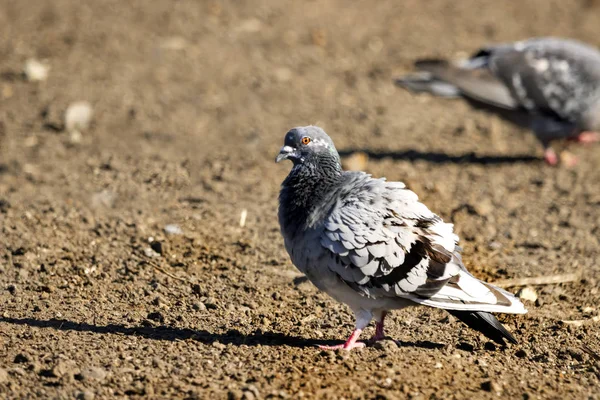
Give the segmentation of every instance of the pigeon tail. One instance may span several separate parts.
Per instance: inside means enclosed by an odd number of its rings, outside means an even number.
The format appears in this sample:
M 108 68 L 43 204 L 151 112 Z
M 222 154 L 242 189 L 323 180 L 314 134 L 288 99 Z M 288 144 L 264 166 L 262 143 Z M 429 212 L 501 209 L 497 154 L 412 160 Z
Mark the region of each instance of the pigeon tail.
M 439 59 L 423 59 L 415 62 L 416 73 L 402 77 L 396 80 L 396 84 L 409 90 L 420 92 L 425 91 L 439 96 L 452 97 L 463 95 L 474 100 L 497 107 L 505 109 L 517 109 L 518 105 L 509 90 L 487 67 L 487 57 L 479 56 L 475 58 L 455 62 Z
M 499 344 L 506 346 L 505 339 L 512 343 L 516 344 L 518 342 L 511 333 L 499 322 L 497 318 L 488 312 L 478 311 L 470 311 L 448 310 L 447 311 L 471 328 L 480 332 L 488 338 Z
M 442 97 L 453 98 L 462 96 L 459 88 L 452 84 L 435 78 L 431 73 L 425 72 L 416 72 L 418 73 L 411 74 L 395 79 L 395 85 L 416 93 L 423 92 L 431 93 L 437 96 Z
M 489 283 L 481 281 L 470 274 L 461 264 L 461 271 L 436 293 L 425 298 L 421 298 L 417 296 L 411 296 L 410 299 L 416 303 L 448 310 L 470 312 L 483 312 L 487 313 L 492 312 L 516 314 L 525 314 L 527 311 L 521 301 L 512 294 L 503 289 L 496 287 Z

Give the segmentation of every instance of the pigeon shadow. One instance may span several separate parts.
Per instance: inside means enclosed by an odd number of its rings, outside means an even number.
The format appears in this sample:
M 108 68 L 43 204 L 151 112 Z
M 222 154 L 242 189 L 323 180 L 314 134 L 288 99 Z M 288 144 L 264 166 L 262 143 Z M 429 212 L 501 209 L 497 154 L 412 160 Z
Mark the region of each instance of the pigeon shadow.
M 473 152 L 460 155 L 449 155 L 445 153 L 437 152 L 423 152 L 415 150 L 395 151 L 372 150 L 360 148 L 361 149 L 346 149 L 338 151 L 341 157 L 349 156 L 357 152 L 365 153 L 371 159 L 378 160 L 388 158 L 396 160 L 414 161 L 421 160 L 436 164 L 478 164 L 485 165 L 540 162 L 541 158 L 527 155 L 515 156 L 495 156 L 489 155 L 483 156 L 477 155 Z
M 230 330 L 225 333 L 214 333 L 204 330 L 199 330 L 176 328 L 165 326 L 150 326 L 129 327 L 119 324 L 97 325 L 81 322 L 76 322 L 63 319 L 56 319 L 42 320 L 30 318 L 10 318 L 0 317 L 0 323 L 4 323 L 41 328 L 49 328 L 61 331 L 89 332 L 99 334 L 114 334 L 128 336 L 138 336 L 153 340 L 164 341 L 172 341 L 193 339 L 208 345 L 218 342 L 226 345 L 231 344 L 235 346 L 245 345 L 250 346 L 285 346 L 301 348 L 335 344 L 333 340 L 317 339 L 308 339 L 276 332 L 264 332 L 259 329 L 247 335 L 236 330 Z M 431 349 L 441 348 L 445 345 L 426 341 L 410 342 L 396 341 L 403 346 Z

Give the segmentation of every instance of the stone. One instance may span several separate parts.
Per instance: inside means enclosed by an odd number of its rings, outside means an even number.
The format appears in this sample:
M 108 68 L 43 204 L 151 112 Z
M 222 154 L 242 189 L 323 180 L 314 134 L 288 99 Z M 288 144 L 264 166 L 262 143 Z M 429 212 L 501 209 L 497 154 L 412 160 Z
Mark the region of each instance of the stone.
M 49 66 L 35 59 L 28 59 L 25 63 L 23 71 L 25 77 L 28 81 L 33 82 L 38 82 L 47 80 L 49 73 Z
M 76 398 L 79 400 L 94 400 L 95 398 L 95 393 L 92 391 L 88 389 L 86 389 L 77 393 Z
M 70 133 L 77 132 L 81 133 L 89 128 L 93 115 L 93 110 L 91 105 L 85 101 L 78 101 L 69 105 L 65 113 L 65 130 Z
M 524 287 L 517 292 L 517 297 L 523 300 L 534 302 L 536 301 L 538 297 L 537 293 L 533 288 L 529 287 Z
M 107 374 L 106 370 L 100 367 L 88 367 L 83 369 L 79 375 L 82 381 L 102 381 L 106 378 Z

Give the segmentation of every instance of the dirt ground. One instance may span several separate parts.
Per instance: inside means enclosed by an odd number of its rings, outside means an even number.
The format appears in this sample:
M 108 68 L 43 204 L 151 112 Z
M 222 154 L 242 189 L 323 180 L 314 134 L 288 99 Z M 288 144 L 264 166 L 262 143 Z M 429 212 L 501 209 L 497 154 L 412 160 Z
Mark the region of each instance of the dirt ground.
M 537 0 L 524 2 L 434 0 L 329 1 L 57 0 L 0 0 L 0 398 L 11 398 L 303 398 L 445 399 L 449 398 L 600 399 L 600 210 L 600 146 L 571 147 L 581 162 L 573 169 L 547 167 L 541 160 L 542 150 L 529 133 L 461 101 L 412 95 L 394 86 L 392 78 L 410 70 L 412 60 L 426 56 L 459 56 L 488 43 L 542 35 L 569 36 L 600 46 L 600 1 Z M 284 250 L 276 218 L 278 189 L 290 166 L 273 163 L 288 128 L 317 123 L 328 131 L 345 157 L 359 149 L 370 156 L 364 168 L 372 174 L 406 182 L 432 210 L 456 224 L 468 269 L 487 281 L 543 275 L 581 273 L 578 281 L 534 288 L 539 300 L 527 303 L 528 315 L 501 317 L 520 342 L 501 349 L 439 310 L 415 308 L 392 314 L 386 332 L 391 339 L 379 345 L 347 353 L 322 352 L 314 345 L 343 341 L 354 327 L 351 313 L 302 280 Z M 93 125 L 78 138 L 65 131 L 62 117 L 69 103 L 89 100 L 94 110 Z M 28 58 L 36 58 L 51 67 L 44 82 L 25 81 L 20 72 Z M 244 228 L 239 225 L 243 210 L 248 211 Z

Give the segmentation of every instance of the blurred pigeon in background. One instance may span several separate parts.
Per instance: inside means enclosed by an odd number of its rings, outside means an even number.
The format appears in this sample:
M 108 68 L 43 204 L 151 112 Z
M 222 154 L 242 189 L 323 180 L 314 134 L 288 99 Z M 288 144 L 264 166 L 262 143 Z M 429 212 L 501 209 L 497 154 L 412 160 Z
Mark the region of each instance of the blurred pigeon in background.
M 558 139 L 568 139 L 585 143 L 600 141 L 600 51 L 578 41 L 553 38 L 536 38 L 514 43 L 502 44 L 481 49 L 468 59 L 455 61 L 435 60 L 422 60 L 415 63 L 418 72 L 395 80 L 398 85 L 413 91 L 426 91 L 441 96 L 451 97 L 462 96 L 477 103 L 482 103 L 498 110 L 520 111 L 528 117 L 526 124 L 533 130 L 545 149 L 545 161 L 554 166 L 559 160 L 550 143 Z
M 508 292 L 476 279 L 464 268 L 457 244 L 458 238 L 453 232 L 453 225 L 445 223 L 418 200 L 417 195 L 399 182 L 387 182 L 383 179 L 376 179 L 362 172 L 343 171 L 339 156 L 331 139 L 322 129 L 314 126 L 293 128 L 285 135 L 285 143 L 275 161 L 290 159 L 294 166 L 283 183 L 279 199 L 279 221 L 286 248 L 294 264 L 318 288 L 351 308 L 356 317 L 356 327 L 349 339 L 342 345 L 321 347 L 328 349 L 350 349 L 366 345 L 356 339 L 374 317 L 377 323 L 374 341 L 384 338 L 383 327 L 384 317 L 389 310 L 399 309 L 412 305 L 423 305 L 445 309 L 472 328 L 499 343 L 517 341 L 490 312 L 514 313 L 518 314 L 527 313 L 521 302 Z

